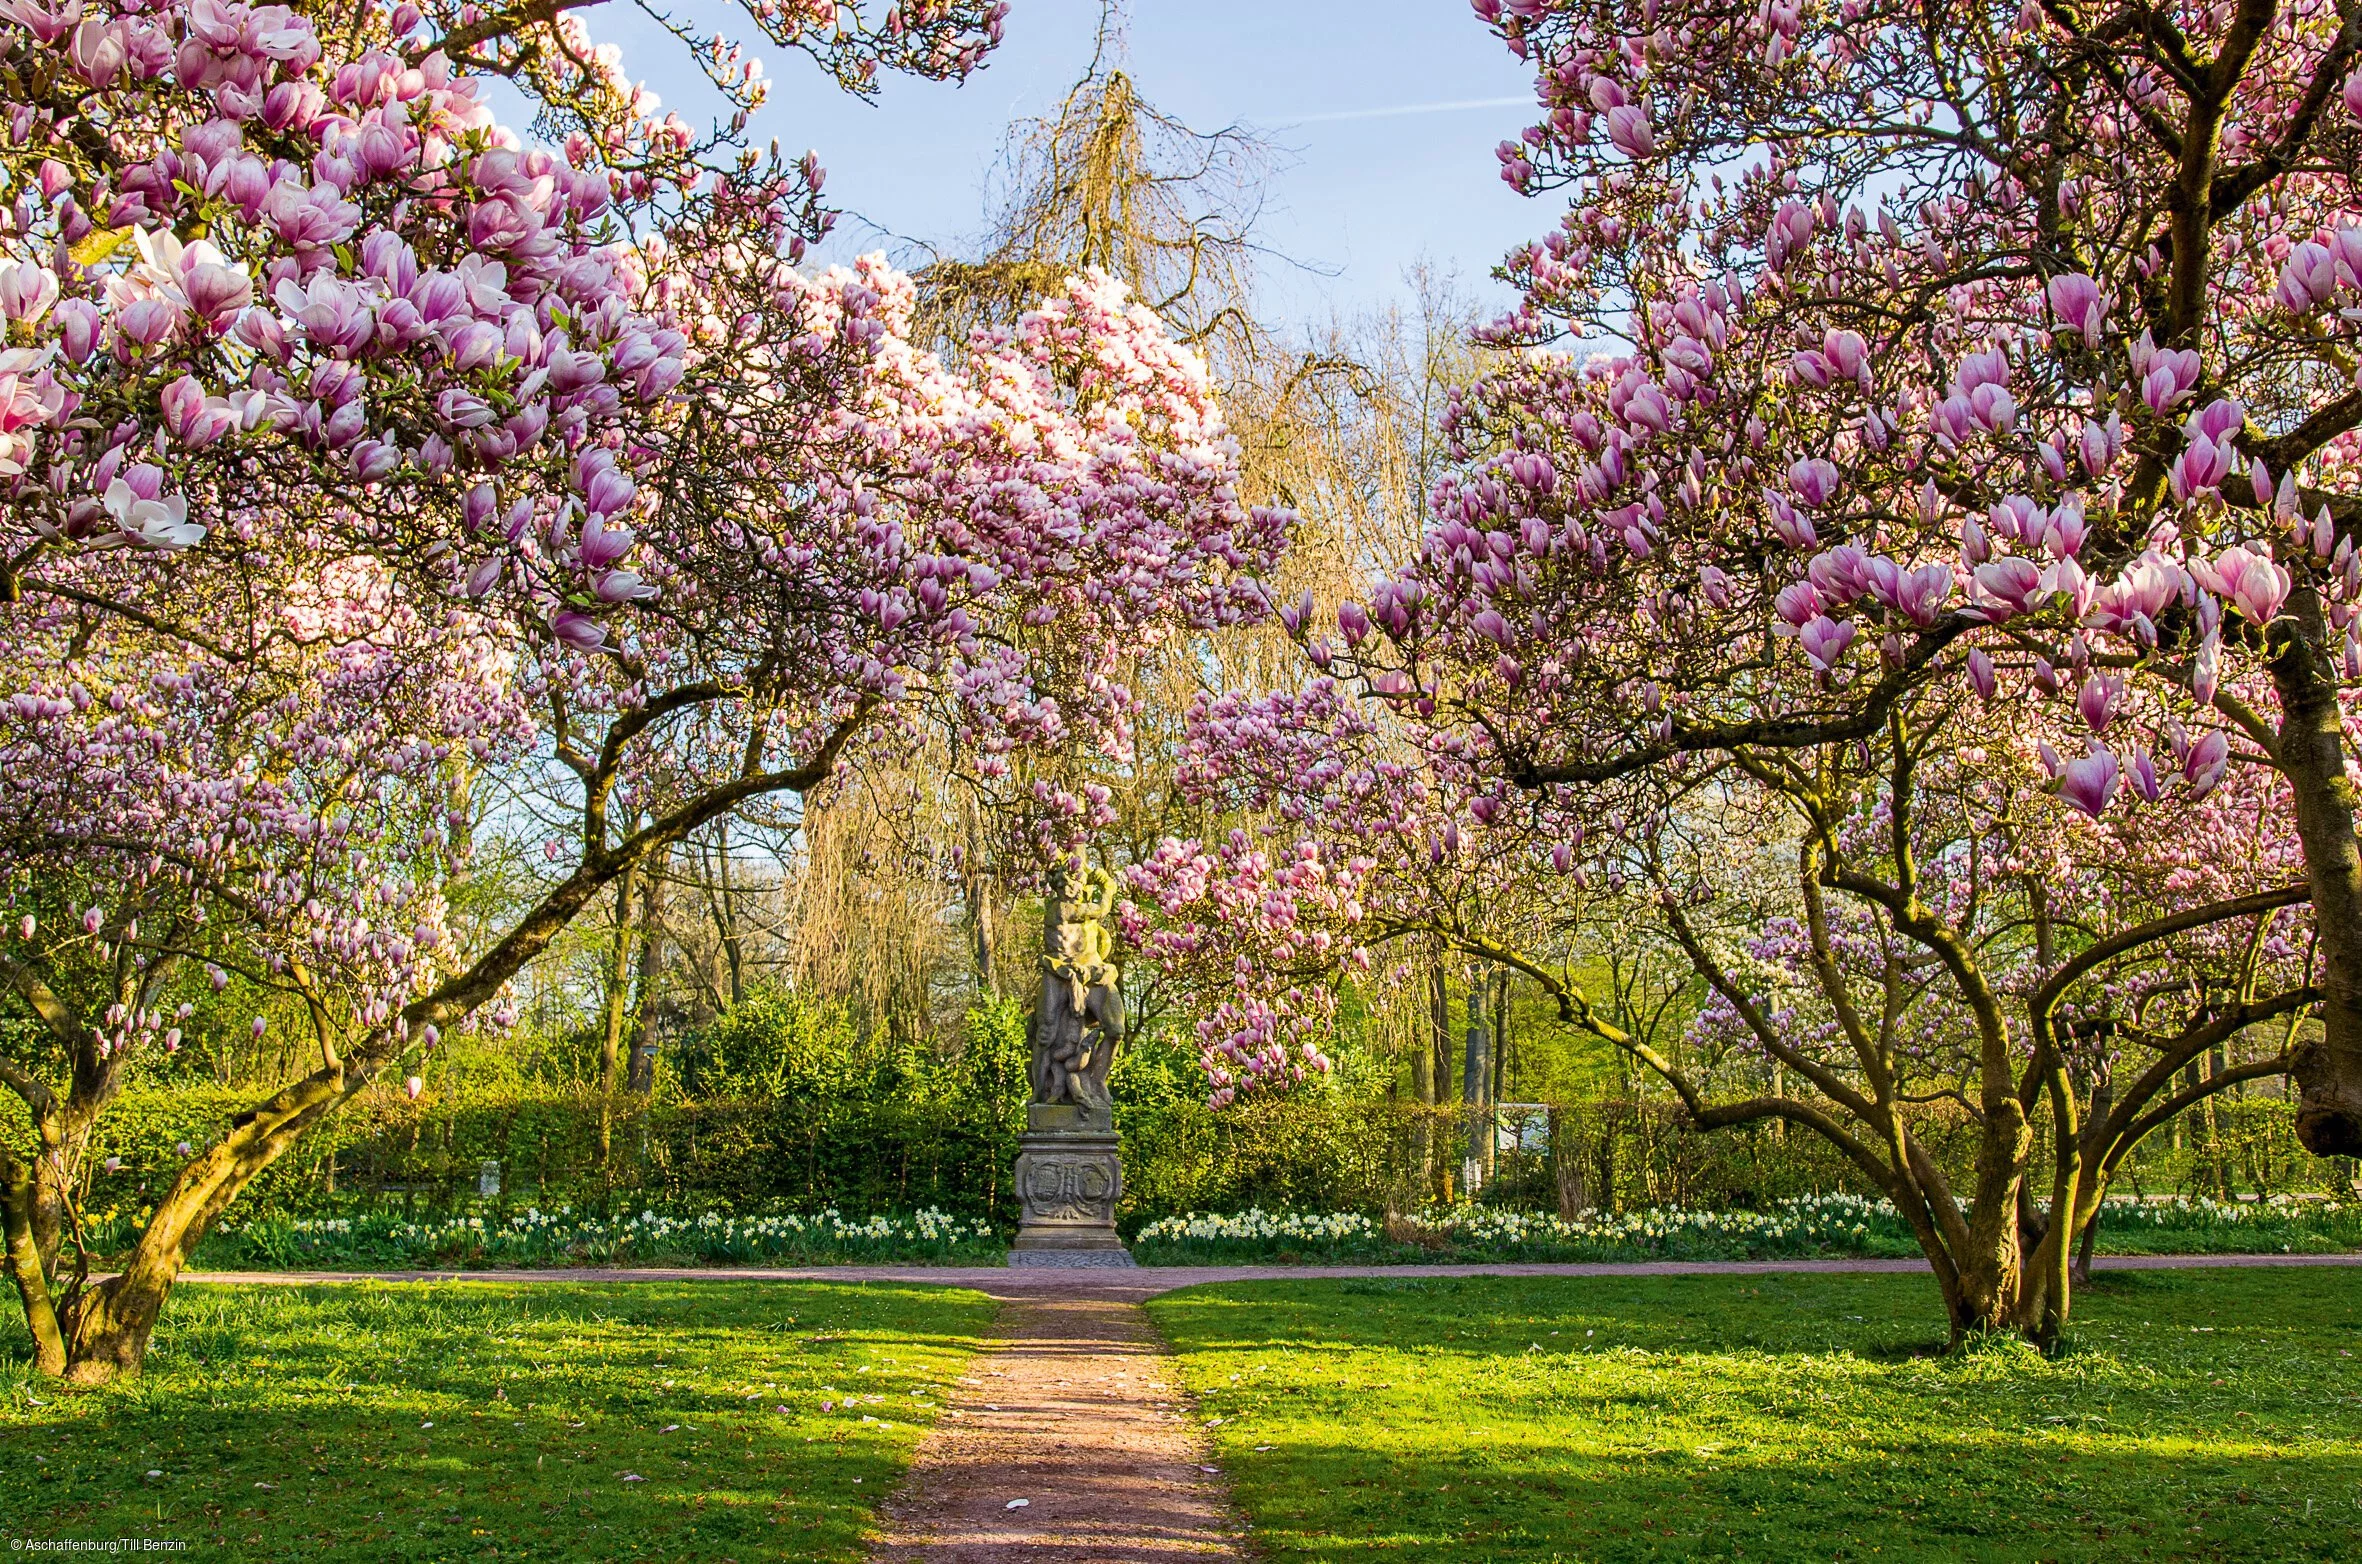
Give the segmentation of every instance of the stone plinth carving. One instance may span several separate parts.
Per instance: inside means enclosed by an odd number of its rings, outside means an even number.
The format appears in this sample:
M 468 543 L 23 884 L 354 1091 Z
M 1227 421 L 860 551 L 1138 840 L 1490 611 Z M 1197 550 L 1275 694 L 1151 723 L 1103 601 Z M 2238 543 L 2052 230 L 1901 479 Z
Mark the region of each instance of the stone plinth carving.
M 1114 1214 L 1123 1185 L 1107 1081 L 1114 1050 L 1123 1037 L 1125 1019 L 1118 972 L 1109 959 L 1113 942 L 1104 923 L 1116 898 L 1113 879 L 1103 870 L 1087 870 L 1078 863 L 1054 868 L 1046 897 L 1041 990 L 1030 1028 L 1028 1129 L 1016 1164 L 1015 1182 L 1023 1213 L 1010 1264 L 1125 1265 L 1132 1263 L 1115 1231 Z

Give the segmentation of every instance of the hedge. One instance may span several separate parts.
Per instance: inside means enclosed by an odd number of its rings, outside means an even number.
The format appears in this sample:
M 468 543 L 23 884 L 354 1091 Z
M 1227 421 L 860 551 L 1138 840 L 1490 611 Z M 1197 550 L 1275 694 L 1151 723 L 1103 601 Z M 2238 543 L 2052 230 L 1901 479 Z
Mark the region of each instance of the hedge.
M 607 1209 L 630 1202 L 863 1213 L 927 1208 L 1009 1224 L 1017 1216 L 1008 1180 L 1022 1126 L 1023 1084 L 970 1079 L 963 1095 L 950 1080 L 878 1082 L 836 1096 L 799 1092 L 684 1102 L 512 1086 L 410 1100 L 394 1092 L 366 1095 L 264 1173 L 239 1206 L 248 1217 L 396 1204 L 420 1212 L 451 1209 L 473 1195 L 481 1162 L 500 1163 L 505 1203 Z M 1246 1103 L 1220 1112 L 1180 1096 L 1118 1104 L 1127 1186 L 1121 1215 L 1128 1230 L 1164 1215 L 1248 1209 L 1372 1212 L 1418 1208 L 1457 1192 L 1466 1137 L 1461 1113 L 1334 1092 Z M 1814 1192 L 1870 1192 L 1860 1174 L 1815 1136 L 1766 1124 L 1702 1134 L 1680 1129 L 1669 1103 L 1609 1101 L 1571 1105 L 1556 1112 L 1557 1153 L 1499 1151 L 1483 1196 L 1489 1203 L 1545 1209 L 1557 1204 L 1562 1174 L 1592 1207 L 1761 1208 Z M 2219 1104 L 2212 1138 L 2197 1120 L 2183 1149 L 2156 1135 L 2119 1178 L 2124 1192 L 2199 1194 L 2344 1190 L 2355 1171 L 2349 1161 L 2313 1159 L 2296 1146 L 2285 1102 L 2256 1100 Z M 97 1154 L 122 1158 L 120 1173 L 94 1176 L 92 1208 L 137 1207 L 171 1177 L 179 1143 L 206 1144 L 253 1096 L 215 1088 L 129 1093 L 107 1114 Z M 1962 1169 L 1974 1138 L 1969 1120 L 1932 1114 L 1922 1124 L 1940 1162 Z M 611 1151 L 598 1154 L 603 1119 Z

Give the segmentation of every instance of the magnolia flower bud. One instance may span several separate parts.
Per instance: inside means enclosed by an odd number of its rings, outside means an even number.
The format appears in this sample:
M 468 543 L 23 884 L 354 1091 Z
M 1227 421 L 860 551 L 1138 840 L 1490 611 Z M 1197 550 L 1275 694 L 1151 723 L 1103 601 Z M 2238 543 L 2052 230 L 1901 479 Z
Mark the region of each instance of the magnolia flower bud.
M 87 300 L 77 298 L 64 301 L 56 306 L 53 317 L 61 353 L 69 362 L 78 366 L 87 363 L 94 354 L 100 335 L 101 316 L 96 306 Z

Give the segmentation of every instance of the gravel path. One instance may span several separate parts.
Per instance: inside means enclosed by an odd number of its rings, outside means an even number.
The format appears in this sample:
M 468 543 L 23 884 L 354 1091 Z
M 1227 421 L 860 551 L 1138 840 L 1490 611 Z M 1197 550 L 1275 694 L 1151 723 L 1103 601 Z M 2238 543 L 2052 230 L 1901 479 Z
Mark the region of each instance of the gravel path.
M 854 1266 L 799 1268 L 689 1267 L 183 1273 L 182 1281 L 221 1284 L 290 1285 L 376 1281 L 420 1282 L 585 1283 L 640 1281 L 826 1281 L 965 1286 L 1006 1301 L 1055 1296 L 1139 1301 L 1180 1287 L 1235 1281 L 1438 1276 L 1649 1276 L 1781 1274 L 1916 1273 L 1927 1269 L 1922 1259 L 1840 1259 L 1707 1262 L 1646 1262 L 1349 1266 L 1247 1266 L 1147 1267 L 1119 1270 L 984 1267 Z M 2362 1253 L 2301 1255 L 2096 1256 L 2095 1269 L 2104 1271 L 2271 1267 L 2362 1267 Z
M 996 1345 L 974 1361 L 943 1416 L 920 1446 L 905 1484 L 882 1512 L 876 1564 L 1027 1564 L 1051 1560 L 1117 1564 L 1240 1557 L 1223 1487 L 1166 1371 L 1163 1348 L 1137 1304 L 1105 1298 L 1036 1297 L 1013 1300 L 1001 1312 Z

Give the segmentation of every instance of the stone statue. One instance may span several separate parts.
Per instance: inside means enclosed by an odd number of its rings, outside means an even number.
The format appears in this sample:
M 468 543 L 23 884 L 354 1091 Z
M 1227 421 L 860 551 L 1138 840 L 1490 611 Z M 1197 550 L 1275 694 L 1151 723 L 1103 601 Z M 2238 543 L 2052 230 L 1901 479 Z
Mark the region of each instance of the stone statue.
M 1125 1034 L 1125 1015 L 1106 921 L 1116 900 L 1116 880 L 1103 869 L 1092 870 L 1079 860 L 1054 866 L 1046 889 L 1042 985 L 1030 1031 L 1030 1103 L 1014 1174 L 1022 1219 L 1009 1256 L 1010 1265 L 1129 1266 L 1131 1262 L 1113 1219 L 1124 1186 L 1107 1082 L 1113 1054 Z
M 1112 1113 L 1107 1084 L 1113 1053 L 1124 1035 L 1125 1019 L 1117 969 L 1111 964 L 1112 938 L 1105 923 L 1117 895 L 1115 879 L 1104 869 L 1086 869 L 1080 861 L 1055 867 L 1046 892 L 1042 986 L 1031 1028 L 1030 1084 L 1035 1105 L 1071 1104 L 1077 1129 L 1112 1130 Z

